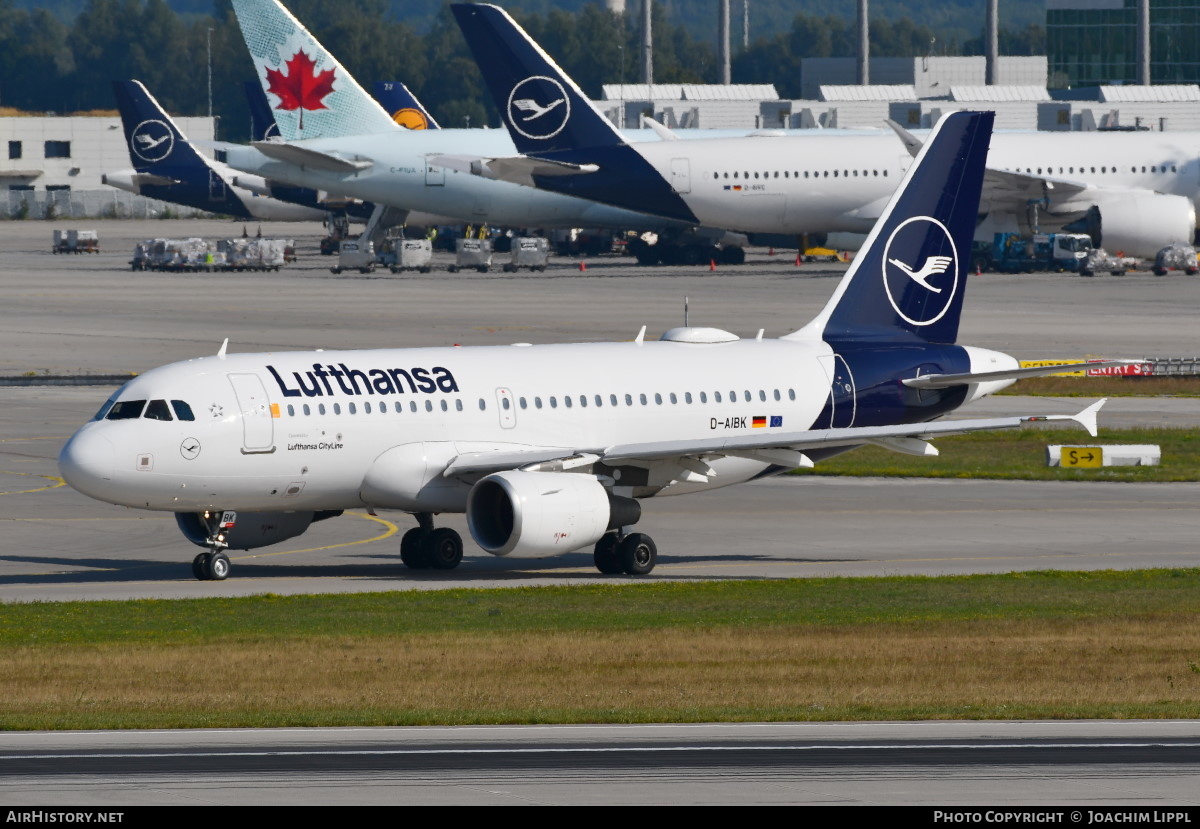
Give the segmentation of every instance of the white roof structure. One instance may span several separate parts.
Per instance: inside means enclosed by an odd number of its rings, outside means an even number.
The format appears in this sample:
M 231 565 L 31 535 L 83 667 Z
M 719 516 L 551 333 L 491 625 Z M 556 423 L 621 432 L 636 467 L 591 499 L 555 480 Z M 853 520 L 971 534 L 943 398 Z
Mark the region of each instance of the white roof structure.
M 1200 86 L 1181 84 L 1179 85 L 1112 85 L 1099 87 L 1100 102 L 1200 102 Z
M 1039 102 L 1052 100 L 1045 86 L 1023 85 L 953 85 L 950 89 L 950 100 L 955 101 L 1030 102 Z
M 820 85 L 819 90 L 819 101 L 873 101 L 888 102 L 900 100 L 916 100 L 917 96 L 915 86 L 911 84 L 873 84 L 869 85 Z
M 779 96 L 773 84 L 733 84 L 727 85 L 715 84 L 711 85 L 699 84 L 651 84 L 632 83 L 628 84 L 603 84 L 602 89 L 603 100 L 679 100 L 711 101 L 724 100 L 751 101 L 778 100 Z

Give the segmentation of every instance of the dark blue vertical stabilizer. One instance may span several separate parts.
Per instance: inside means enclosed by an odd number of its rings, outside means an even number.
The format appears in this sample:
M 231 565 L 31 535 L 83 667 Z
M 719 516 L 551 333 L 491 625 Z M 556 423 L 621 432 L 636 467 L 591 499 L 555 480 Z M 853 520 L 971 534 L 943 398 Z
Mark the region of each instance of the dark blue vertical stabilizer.
M 542 153 L 550 151 L 623 143 L 623 138 L 612 123 L 597 111 L 578 87 L 555 63 L 502 9 L 492 5 L 452 4 L 451 9 L 473 53 L 518 151 L 522 153 Z
M 271 110 L 269 102 L 261 84 L 256 80 L 243 82 L 243 87 L 251 113 L 251 142 L 273 139 L 278 139 L 280 135 L 279 129 Z
M 592 104 L 572 80 L 503 10 L 491 5 L 452 4 L 451 8 L 471 49 L 518 152 L 531 157 L 574 165 L 589 165 L 598 169 L 588 174 L 552 176 L 535 174 L 532 179 L 538 188 L 695 224 L 698 220 L 678 192 Z
M 831 343 L 906 341 L 948 344 L 956 342 L 994 113 L 959 112 L 946 116 L 932 133 L 829 304 L 816 321 L 823 324 L 822 338 Z
M 398 125 L 410 130 L 441 129 L 436 121 L 403 83 L 398 82 L 376 81 L 372 90 L 373 96 Z
M 140 176 L 139 192 L 145 196 L 199 209 L 244 218 L 251 218 L 249 211 L 205 157 L 195 150 L 158 103 L 138 80 L 114 82 L 113 87 L 134 169 Z

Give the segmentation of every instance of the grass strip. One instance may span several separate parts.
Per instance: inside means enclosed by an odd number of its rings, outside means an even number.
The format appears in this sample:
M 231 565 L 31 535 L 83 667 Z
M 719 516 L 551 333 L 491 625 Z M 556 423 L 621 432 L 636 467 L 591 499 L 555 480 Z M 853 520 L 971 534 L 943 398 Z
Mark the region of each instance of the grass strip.
M 1063 377 L 1048 376 L 1023 379 L 997 394 L 1006 395 L 1026 395 L 1068 397 L 1121 397 L 1125 396 L 1148 397 L 1160 396 L 1175 397 L 1200 397 L 1200 376 L 1150 377 Z
M 689 584 L 646 582 L 627 585 L 196 600 L 7 605 L 0 608 L 0 729 L 213 727 L 319 725 L 975 718 L 1200 717 L 1200 569 L 1126 572 L 1044 572 L 935 578 L 819 579 Z
M 1093 439 L 1080 429 L 1025 428 L 1020 430 L 979 433 L 937 439 L 939 457 L 917 457 L 868 446 L 822 461 L 812 470 L 798 470 L 792 474 L 908 477 L 1137 482 L 1175 482 L 1200 480 L 1200 433 L 1186 429 L 1152 429 L 1100 430 L 1100 438 Z M 1046 447 L 1052 444 L 1075 445 L 1153 444 L 1161 446 L 1161 463 L 1156 466 L 1103 467 L 1094 469 L 1047 467 Z

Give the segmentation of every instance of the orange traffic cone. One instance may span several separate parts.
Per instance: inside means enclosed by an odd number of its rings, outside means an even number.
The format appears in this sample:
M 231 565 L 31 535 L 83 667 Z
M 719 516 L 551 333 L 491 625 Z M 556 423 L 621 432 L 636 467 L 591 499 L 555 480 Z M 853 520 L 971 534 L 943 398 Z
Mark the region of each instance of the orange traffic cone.
M 715 271 L 716 269 L 716 264 L 715 259 L 710 259 L 710 271 Z
M 798 253 L 795 260 L 795 264 L 797 267 L 801 266 L 802 262 L 802 254 Z
M 773 257 L 776 255 L 773 247 L 769 247 L 769 256 Z
M 583 272 L 587 270 L 587 267 L 585 262 L 581 261 L 579 263 L 579 271 Z

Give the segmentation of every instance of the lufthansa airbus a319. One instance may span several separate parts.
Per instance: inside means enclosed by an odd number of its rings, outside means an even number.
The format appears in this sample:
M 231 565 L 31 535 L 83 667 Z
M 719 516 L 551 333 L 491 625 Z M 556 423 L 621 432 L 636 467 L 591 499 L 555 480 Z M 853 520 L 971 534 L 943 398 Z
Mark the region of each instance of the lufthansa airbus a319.
M 944 421 L 939 418 L 1026 375 L 1054 372 L 1056 367 L 1022 369 L 1008 354 L 955 344 L 993 117 L 991 113 L 955 113 L 940 121 L 824 310 L 808 325 L 777 339 L 743 339 L 717 328 L 676 328 L 657 340 L 607 343 L 248 354 L 219 354 L 154 369 L 126 383 L 64 446 L 59 461 L 64 479 L 78 491 L 108 503 L 175 513 L 182 534 L 203 549 L 192 562 L 197 579 L 224 579 L 231 569 L 227 552 L 281 543 L 348 509 L 403 510 L 417 519 L 400 544 L 400 557 L 409 567 L 451 569 L 463 558 L 463 541 L 453 529 L 434 526 L 435 514 L 465 512 L 473 539 L 494 556 L 547 557 L 591 547 L 601 573 L 647 574 L 658 555 L 652 537 L 637 530 L 643 499 L 722 487 L 803 467 L 867 443 L 906 453 L 937 454 L 929 440 L 939 436 L 1018 426 L 1032 420 L 1075 420 L 1094 434 L 1098 402 L 1078 414 Z

